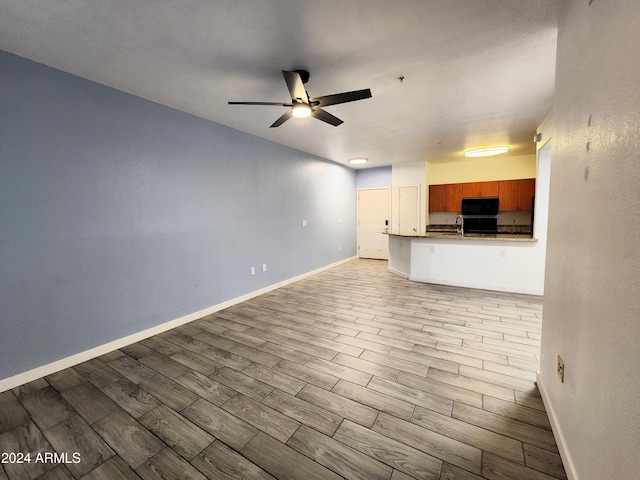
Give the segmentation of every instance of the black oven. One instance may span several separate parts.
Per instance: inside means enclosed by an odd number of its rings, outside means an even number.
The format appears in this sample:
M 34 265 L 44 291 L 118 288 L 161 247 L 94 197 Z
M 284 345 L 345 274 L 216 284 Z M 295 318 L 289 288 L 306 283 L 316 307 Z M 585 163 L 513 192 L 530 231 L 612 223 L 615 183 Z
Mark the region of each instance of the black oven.
M 491 216 L 498 215 L 499 211 L 499 197 L 484 197 L 480 198 L 462 198 L 462 215 L 478 215 Z
M 466 217 L 464 220 L 464 229 L 465 233 L 489 233 L 494 234 L 498 232 L 497 227 L 497 217 L 479 217 L 473 216 L 471 217 Z

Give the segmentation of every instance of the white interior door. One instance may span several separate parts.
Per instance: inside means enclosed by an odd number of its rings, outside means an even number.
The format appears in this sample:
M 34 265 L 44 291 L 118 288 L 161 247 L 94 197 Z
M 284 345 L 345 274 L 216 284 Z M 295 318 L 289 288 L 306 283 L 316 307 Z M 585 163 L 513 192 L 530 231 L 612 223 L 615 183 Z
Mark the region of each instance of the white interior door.
M 361 258 L 384 259 L 388 259 L 388 236 L 383 233 L 387 230 L 390 222 L 390 189 L 386 188 L 358 189 L 358 195 L 357 207 L 358 223 L 358 254 Z
M 406 186 L 399 188 L 399 234 L 418 234 L 418 211 L 419 201 L 418 186 Z

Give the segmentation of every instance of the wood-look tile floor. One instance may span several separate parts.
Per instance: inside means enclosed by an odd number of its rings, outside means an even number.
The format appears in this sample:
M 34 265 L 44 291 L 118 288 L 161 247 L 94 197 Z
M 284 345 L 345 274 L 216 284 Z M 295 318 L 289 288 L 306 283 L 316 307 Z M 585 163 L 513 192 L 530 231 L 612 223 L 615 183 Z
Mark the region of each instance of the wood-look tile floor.
M 3 463 L 0 479 L 276 479 L 518 479 L 566 478 L 545 410 L 534 381 L 538 363 L 542 308 L 540 297 L 414 283 L 389 273 L 385 261 L 355 260 L 130 346 L 0 394 L 0 452 L 31 453 L 31 464 Z M 38 452 L 67 454 L 67 461 L 35 462 Z

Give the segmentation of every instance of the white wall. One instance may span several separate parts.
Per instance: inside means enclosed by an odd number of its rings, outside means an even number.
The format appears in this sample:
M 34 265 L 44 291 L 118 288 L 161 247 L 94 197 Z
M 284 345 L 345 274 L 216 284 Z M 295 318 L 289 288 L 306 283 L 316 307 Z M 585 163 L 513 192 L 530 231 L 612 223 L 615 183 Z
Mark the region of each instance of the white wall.
M 569 477 L 589 480 L 638 478 L 640 434 L 640 264 L 639 256 L 640 207 L 640 56 L 637 49 L 640 44 L 640 2 L 633 0 L 598 1 L 568 0 L 560 17 L 556 87 L 553 117 L 553 138 L 546 280 L 539 387 L 544 396 Z M 562 384 L 556 374 L 557 354 L 564 358 L 566 380 Z
M 538 248 L 537 242 L 518 242 L 475 240 L 438 240 L 412 239 L 410 251 L 410 279 L 422 282 L 508 292 L 541 295 L 543 291 L 544 277 L 544 250 Z
M 395 165 L 392 168 L 392 217 L 391 232 L 399 232 L 399 192 L 401 187 L 414 186 L 418 186 L 418 209 L 419 219 L 418 232 L 421 233 L 425 232 L 426 226 L 427 211 L 426 198 L 426 162 L 415 162 L 411 163 Z

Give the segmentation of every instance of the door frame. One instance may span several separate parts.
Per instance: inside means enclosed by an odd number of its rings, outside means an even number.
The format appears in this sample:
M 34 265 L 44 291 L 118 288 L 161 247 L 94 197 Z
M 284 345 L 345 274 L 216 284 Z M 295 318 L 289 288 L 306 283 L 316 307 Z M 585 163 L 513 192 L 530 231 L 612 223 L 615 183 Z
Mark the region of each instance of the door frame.
M 382 186 L 378 187 L 372 187 L 356 188 L 356 210 L 357 248 L 357 255 L 360 259 L 360 207 L 359 209 L 360 199 L 359 194 L 361 191 L 380 190 L 386 190 L 388 193 L 389 202 L 387 211 L 388 215 L 386 228 L 385 232 L 391 232 L 392 218 L 392 186 Z

